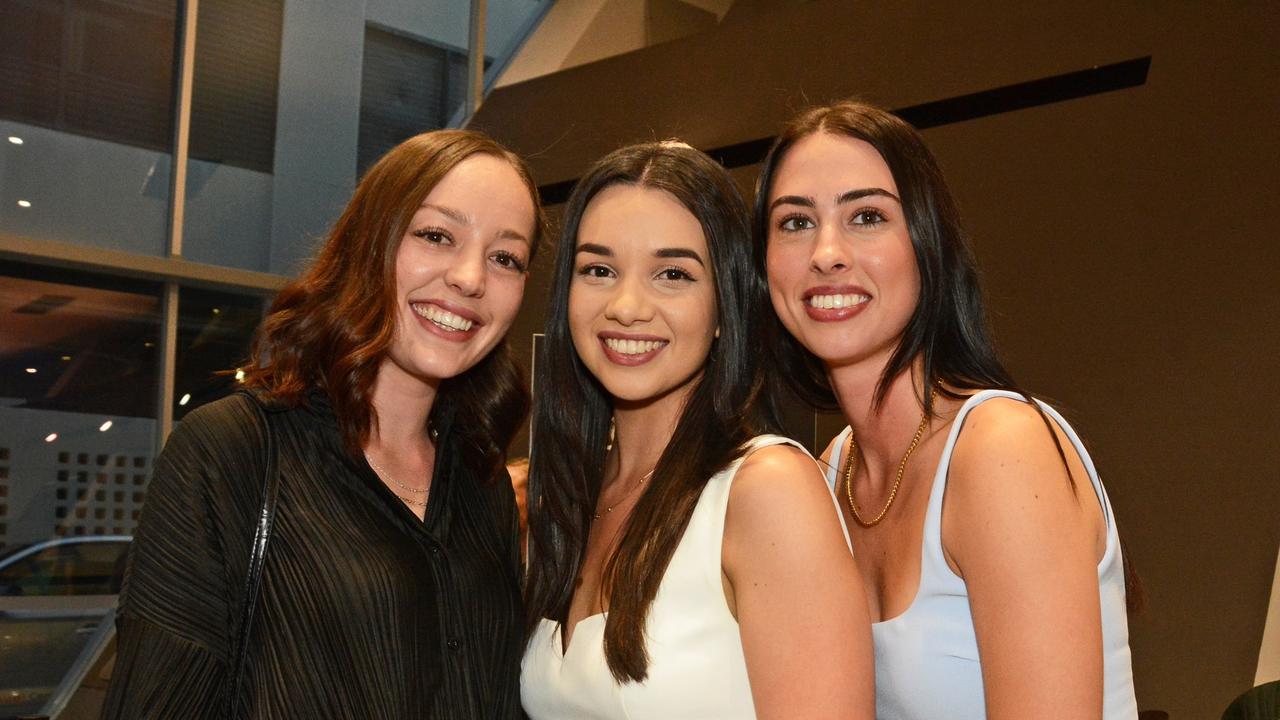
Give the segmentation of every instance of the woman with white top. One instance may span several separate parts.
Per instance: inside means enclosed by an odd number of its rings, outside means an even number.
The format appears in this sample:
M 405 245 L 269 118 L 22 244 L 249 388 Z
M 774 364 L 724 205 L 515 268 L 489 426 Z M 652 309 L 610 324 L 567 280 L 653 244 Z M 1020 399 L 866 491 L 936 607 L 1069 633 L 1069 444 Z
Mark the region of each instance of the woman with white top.
M 877 717 L 883 720 L 1070 718 L 1134 718 L 1136 714 L 1127 631 L 1125 573 L 1111 506 L 1085 448 L 1060 415 L 1019 390 L 992 348 L 972 259 L 954 205 L 934 158 L 915 129 L 885 111 L 846 101 L 806 112 L 785 127 L 765 160 L 757 189 L 754 230 L 757 271 L 766 275 L 777 318 L 769 343 L 776 351 L 777 373 L 814 405 L 840 411 L 849 424 L 824 453 L 829 481 L 843 506 L 872 619 L 875 652 Z
M 724 168 L 684 143 L 659 142 L 622 148 L 599 161 L 576 187 L 567 207 L 555 270 L 545 342 L 540 357 L 529 492 L 528 644 L 522 666 L 522 700 L 529 717 L 618 719 L 871 718 L 873 709 L 869 619 L 834 501 L 813 458 L 789 440 L 762 432 L 774 427 L 759 398 L 761 361 L 757 325 L 768 313 L 764 284 L 752 271 L 747 210 Z

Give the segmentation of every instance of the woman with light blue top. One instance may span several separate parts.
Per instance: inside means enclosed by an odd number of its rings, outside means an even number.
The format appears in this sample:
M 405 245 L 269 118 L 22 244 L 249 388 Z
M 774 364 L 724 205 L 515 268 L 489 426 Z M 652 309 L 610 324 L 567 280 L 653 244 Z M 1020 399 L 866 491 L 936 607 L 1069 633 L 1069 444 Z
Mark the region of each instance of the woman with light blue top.
M 915 129 L 888 113 L 860 103 L 846 102 L 807 111 L 785 127 L 765 160 L 757 189 L 754 230 L 757 271 L 767 276 L 777 319 L 771 344 L 777 355 L 777 374 L 813 405 L 842 412 L 849 425 L 825 452 L 828 481 L 840 499 L 873 620 L 879 720 L 1136 717 L 1126 613 L 1126 574 L 1112 509 L 1090 458 L 1076 434 L 1058 413 L 1020 391 L 992 348 L 973 262 L 955 208 L 936 161 Z

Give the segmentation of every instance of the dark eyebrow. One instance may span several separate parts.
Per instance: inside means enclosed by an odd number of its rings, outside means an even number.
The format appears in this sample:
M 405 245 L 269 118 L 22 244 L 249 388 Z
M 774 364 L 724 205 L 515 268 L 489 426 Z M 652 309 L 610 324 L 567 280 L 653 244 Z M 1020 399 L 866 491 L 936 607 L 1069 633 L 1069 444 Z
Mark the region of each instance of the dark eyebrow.
M 805 207 L 814 208 L 815 204 L 813 198 L 793 195 L 781 196 L 775 199 L 770 205 L 769 209 L 771 213 L 778 205 L 796 205 Z
M 837 198 L 837 204 L 843 204 L 855 201 L 864 197 L 873 196 L 880 196 L 889 198 L 901 204 L 901 200 L 897 196 L 885 189 L 876 187 L 848 191 L 844 193 Z
M 655 257 L 662 258 L 686 258 L 694 260 L 701 266 L 705 267 L 705 264 L 700 256 L 695 251 L 685 248 L 662 248 L 654 252 Z
M 896 195 L 885 189 L 876 187 L 848 191 L 837 197 L 837 204 L 843 204 L 855 201 L 864 197 L 873 196 L 880 196 L 889 198 L 901 204 L 901 200 Z M 811 208 L 817 207 L 812 197 L 790 195 L 777 197 L 769 206 L 770 213 L 779 205 L 794 205 Z
M 576 253 L 589 253 L 608 257 L 612 257 L 613 253 L 611 249 L 602 245 L 591 243 L 582 243 L 576 249 Z

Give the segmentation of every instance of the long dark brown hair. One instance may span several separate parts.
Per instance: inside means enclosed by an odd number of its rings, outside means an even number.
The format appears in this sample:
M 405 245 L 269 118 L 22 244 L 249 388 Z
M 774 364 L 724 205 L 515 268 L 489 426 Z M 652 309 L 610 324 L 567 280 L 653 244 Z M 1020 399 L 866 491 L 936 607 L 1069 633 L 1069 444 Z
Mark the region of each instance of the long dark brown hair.
M 808 110 L 791 120 L 779 134 L 764 161 L 757 183 L 753 227 L 756 272 L 764 277 L 769 225 L 769 199 L 779 164 L 795 142 L 820 131 L 861 140 L 873 146 L 883 158 L 897 184 L 921 282 L 915 310 L 879 380 L 874 401 L 881 402 L 892 380 L 908 369 L 918 355 L 922 360 L 924 388 L 936 386 L 939 380 L 947 383 L 940 392 L 959 398 L 946 388 L 969 390 L 992 388 L 1017 389 L 1012 376 L 1004 367 L 994 348 L 982 299 L 976 267 L 956 204 L 944 181 L 941 168 L 917 131 L 897 116 L 869 105 L 847 101 Z M 773 377 L 785 380 L 804 401 L 823 411 L 839 411 L 823 362 L 795 339 L 774 315 L 767 328 L 769 347 L 774 348 L 779 370 Z M 930 393 L 923 393 L 926 412 L 932 412 Z
M 990 388 L 1008 390 L 1022 395 L 1040 415 L 1052 439 L 1074 490 L 1076 484 L 1052 421 L 1028 393 L 1021 389 L 1002 363 L 992 339 L 974 258 L 955 202 L 945 182 L 940 165 L 916 128 L 891 113 L 863 102 L 845 101 L 807 110 L 791 120 L 779 134 L 764 161 L 757 183 L 753 219 L 753 266 L 758 276 L 766 277 L 766 257 L 769 232 L 769 203 L 777 169 L 791 147 L 804 137 L 823 132 L 864 141 L 876 149 L 890 170 L 898 189 L 921 283 L 916 307 L 877 384 L 874 403 L 881 404 L 891 382 L 920 358 L 922 365 L 922 386 L 917 389 L 926 413 L 933 414 L 933 397 L 924 388 L 937 387 L 940 394 L 960 400 L 972 392 Z M 774 313 L 764 329 L 778 370 L 770 376 L 819 410 L 840 410 L 824 364 L 788 332 Z M 1132 613 L 1140 610 L 1146 598 L 1125 554 L 1126 600 Z
M 485 154 L 507 160 L 525 182 L 535 209 L 534 250 L 539 243 L 543 226 L 538 194 L 527 166 L 520 158 L 483 134 L 464 130 L 441 130 L 415 136 L 395 147 L 366 172 L 311 267 L 278 294 L 254 338 L 243 383 L 268 399 L 291 407 L 305 402 L 308 391 L 322 390 L 332 405 L 347 450 L 357 456 L 377 421 L 371 393 L 380 367 L 397 330 L 395 261 L 401 240 L 421 202 L 448 172 L 472 155 Z M 529 408 L 528 389 L 504 339 L 486 357 L 465 372 L 442 383 L 428 423 L 450 411 L 464 464 L 480 477 L 490 477 Z
M 603 570 L 602 591 L 610 600 L 603 650 L 611 672 L 619 682 L 644 681 L 649 663 L 644 636 L 646 615 L 707 480 L 742 454 L 744 443 L 761 430 L 775 427 L 758 400 L 760 381 L 758 321 L 770 314 L 764 281 L 752 273 L 747 208 L 726 171 L 706 155 L 682 143 L 660 142 L 625 147 L 598 161 L 576 186 L 567 204 L 555 266 L 545 340 L 539 359 L 539 392 L 535 400 L 532 459 L 529 483 L 529 564 L 526 593 L 528 637 L 545 617 L 565 624 L 581 566 L 604 471 L 612 398 L 584 366 L 572 343 L 567 309 L 580 221 L 591 200 L 606 187 L 626 185 L 662 190 L 678 200 L 699 222 L 708 245 L 721 333 L 712 345 L 701 378 L 691 392 L 647 488 L 638 501 L 614 553 Z

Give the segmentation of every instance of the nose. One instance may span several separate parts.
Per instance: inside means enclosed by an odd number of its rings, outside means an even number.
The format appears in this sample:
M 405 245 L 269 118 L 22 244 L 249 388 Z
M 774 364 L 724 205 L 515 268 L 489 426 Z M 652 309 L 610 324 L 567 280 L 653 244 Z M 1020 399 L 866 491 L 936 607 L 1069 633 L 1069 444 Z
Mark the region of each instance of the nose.
M 445 280 L 448 285 L 461 295 L 467 297 L 482 297 L 485 289 L 486 273 L 485 257 L 482 248 L 475 248 L 455 256 L 445 274 Z
M 652 319 L 653 307 L 648 295 L 635 279 L 627 280 L 625 279 L 614 286 L 614 292 L 609 299 L 605 311 L 606 317 L 617 322 L 622 325 L 627 326 Z
M 851 263 L 851 249 L 840 233 L 838 229 L 828 224 L 824 224 L 818 228 L 811 258 L 811 268 L 822 274 L 834 273 L 848 268 Z

